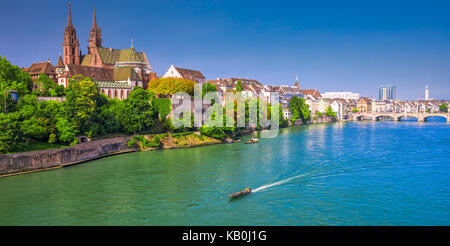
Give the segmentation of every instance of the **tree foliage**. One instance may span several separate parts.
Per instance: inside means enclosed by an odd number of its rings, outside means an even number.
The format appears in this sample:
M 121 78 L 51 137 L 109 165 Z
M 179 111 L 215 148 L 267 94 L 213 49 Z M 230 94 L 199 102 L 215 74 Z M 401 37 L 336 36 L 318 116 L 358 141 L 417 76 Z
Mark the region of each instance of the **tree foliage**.
M 61 85 L 59 85 L 54 81 L 44 74 L 40 74 L 35 82 L 35 88 L 33 92 L 33 94 L 41 96 L 49 96 L 54 97 L 63 96 L 64 92 L 64 87 Z
M 331 117 L 336 119 L 337 118 L 336 113 L 337 112 L 334 112 L 331 106 L 328 106 L 325 113 L 326 116 Z
M 448 112 L 448 104 L 447 103 L 443 103 L 439 105 L 439 110 L 442 112 Z
M 160 78 L 150 81 L 147 89 L 156 95 L 172 95 L 178 92 L 185 92 L 191 95 L 195 94 L 194 93 L 194 85 L 197 83 L 191 80 L 180 78 L 174 78 L 168 77 L 170 78 Z
M 216 92 L 217 90 L 217 89 L 216 85 L 209 83 L 205 83 L 204 85 L 203 83 L 202 90 L 202 97 L 203 97 L 209 92 Z
M 243 91 L 242 84 L 241 80 L 238 80 L 236 86 L 236 91 L 238 92 L 242 92 Z
M 123 129 L 126 133 L 135 133 L 145 131 L 150 129 L 154 122 L 154 109 L 150 101 L 153 100 L 154 96 L 151 92 L 145 90 L 140 87 L 135 87 L 128 98 L 123 101 L 123 106 L 119 108 L 118 116 L 120 115 L 121 122 Z
M 290 101 L 289 104 L 289 108 L 291 111 L 292 116 L 291 121 L 293 122 L 301 118 L 304 123 L 311 118 L 309 108 L 309 106 L 302 97 L 293 96 Z
M 171 101 L 169 98 L 155 98 L 153 101 L 153 106 L 160 118 L 162 122 L 164 122 L 169 114 L 172 110 L 172 106 Z

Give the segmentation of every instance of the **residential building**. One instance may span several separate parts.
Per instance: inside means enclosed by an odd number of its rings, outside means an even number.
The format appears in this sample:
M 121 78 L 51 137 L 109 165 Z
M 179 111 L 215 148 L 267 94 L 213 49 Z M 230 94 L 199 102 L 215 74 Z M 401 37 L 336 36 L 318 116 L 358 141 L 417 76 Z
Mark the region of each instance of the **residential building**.
M 29 73 L 33 81 L 34 81 L 38 78 L 40 74 L 44 74 L 48 76 L 48 77 L 56 82 L 57 78 L 56 69 L 51 63 L 49 59 L 47 62 L 33 63 L 30 67 L 26 68 L 23 68 L 22 70 Z
M 359 93 L 347 92 L 326 92 L 322 94 L 323 99 L 324 98 L 333 99 L 345 99 L 358 100 L 360 96 Z
M 372 113 L 372 99 L 365 97 L 360 97 L 360 98 L 357 102 L 357 109 L 358 109 L 360 113 Z
M 163 77 L 165 78 L 169 77 L 178 78 L 190 79 L 189 80 L 195 81 L 200 84 L 202 84 L 205 82 L 205 78 L 203 74 L 200 71 L 183 68 L 174 67 L 174 65 L 171 65 L 168 70 Z

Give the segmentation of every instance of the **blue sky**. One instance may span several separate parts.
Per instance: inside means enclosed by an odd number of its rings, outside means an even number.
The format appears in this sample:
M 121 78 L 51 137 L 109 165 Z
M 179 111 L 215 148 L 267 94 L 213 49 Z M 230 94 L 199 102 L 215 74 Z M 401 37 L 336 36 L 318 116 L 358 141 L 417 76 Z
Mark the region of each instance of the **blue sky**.
M 209 79 L 220 77 L 239 77 L 254 78 L 265 84 L 293 84 L 297 73 L 303 89 L 315 88 L 322 92 L 331 91 L 351 91 L 378 98 L 378 85 L 392 84 L 397 86 L 397 96 L 402 99 L 424 98 L 425 83 L 430 85 L 430 97 L 450 99 L 450 1 L 444 1 L 293 1 L 237 1 L 231 0 L 197 1 L 154 0 L 150 1 L 88 1 L 72 0 L 72 18 L 83 53 L 87 52 L 87 41 L 92 21 L 92 8 L 96 6 L 97 22 L 102 27 L 103 47 L 128 48 L 132 39 L 137 50 L 144 49 L 153 68 L 160 76 L 172 65 L 200 70 Z M 58 55 L 62 50 L 63 35 L 67 19 L 67 1 L 8 1 L 0 0 L 0 54 L 19 66 L 28 66 L 32 63 L 50 59 L 56 64 Z

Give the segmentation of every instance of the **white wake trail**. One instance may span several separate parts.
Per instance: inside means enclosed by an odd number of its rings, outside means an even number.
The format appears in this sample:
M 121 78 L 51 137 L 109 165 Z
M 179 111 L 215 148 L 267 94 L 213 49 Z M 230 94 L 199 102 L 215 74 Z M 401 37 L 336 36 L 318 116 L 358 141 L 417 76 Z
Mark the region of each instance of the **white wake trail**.
M 271 187 L 283 184 L 297 178 L 299 178 L 307 175 L 305 174 L 301 174 L 303 175 L 299 175 L 288 178 L 284 180 L 279 181 L 271 184 L 264 185 L 253 190 L 251 191 L 253 192 L 257 192 L 268 188 Z

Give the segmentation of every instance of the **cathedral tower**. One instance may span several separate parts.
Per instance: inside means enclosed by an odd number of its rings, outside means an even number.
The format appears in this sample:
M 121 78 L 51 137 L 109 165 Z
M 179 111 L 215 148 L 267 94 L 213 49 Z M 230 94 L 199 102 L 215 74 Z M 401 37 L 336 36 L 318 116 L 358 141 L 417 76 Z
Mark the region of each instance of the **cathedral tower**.
M 71 5 L 69 2 L 68 19 L 67 26 L 66 26 L 64 34 L 63 52 L 64 60 L 64 64 L 75 64 L 79 65 L 80 63 L 79 42 L 76 35 L 76 31 L 72 23 L 71 10 Z
M 94 7 L 93 16 L 93 21 L 90 33 L 90 37 L 88 41 L 89 42 L 88 49 L 88 54 L 94 53 L 93 52 L 94 47 L 101 47 L 102 43 L 101 36 L 101 30 L 99 26 L 97 26 L 96 19 L 96 14 L 95 9 Z

